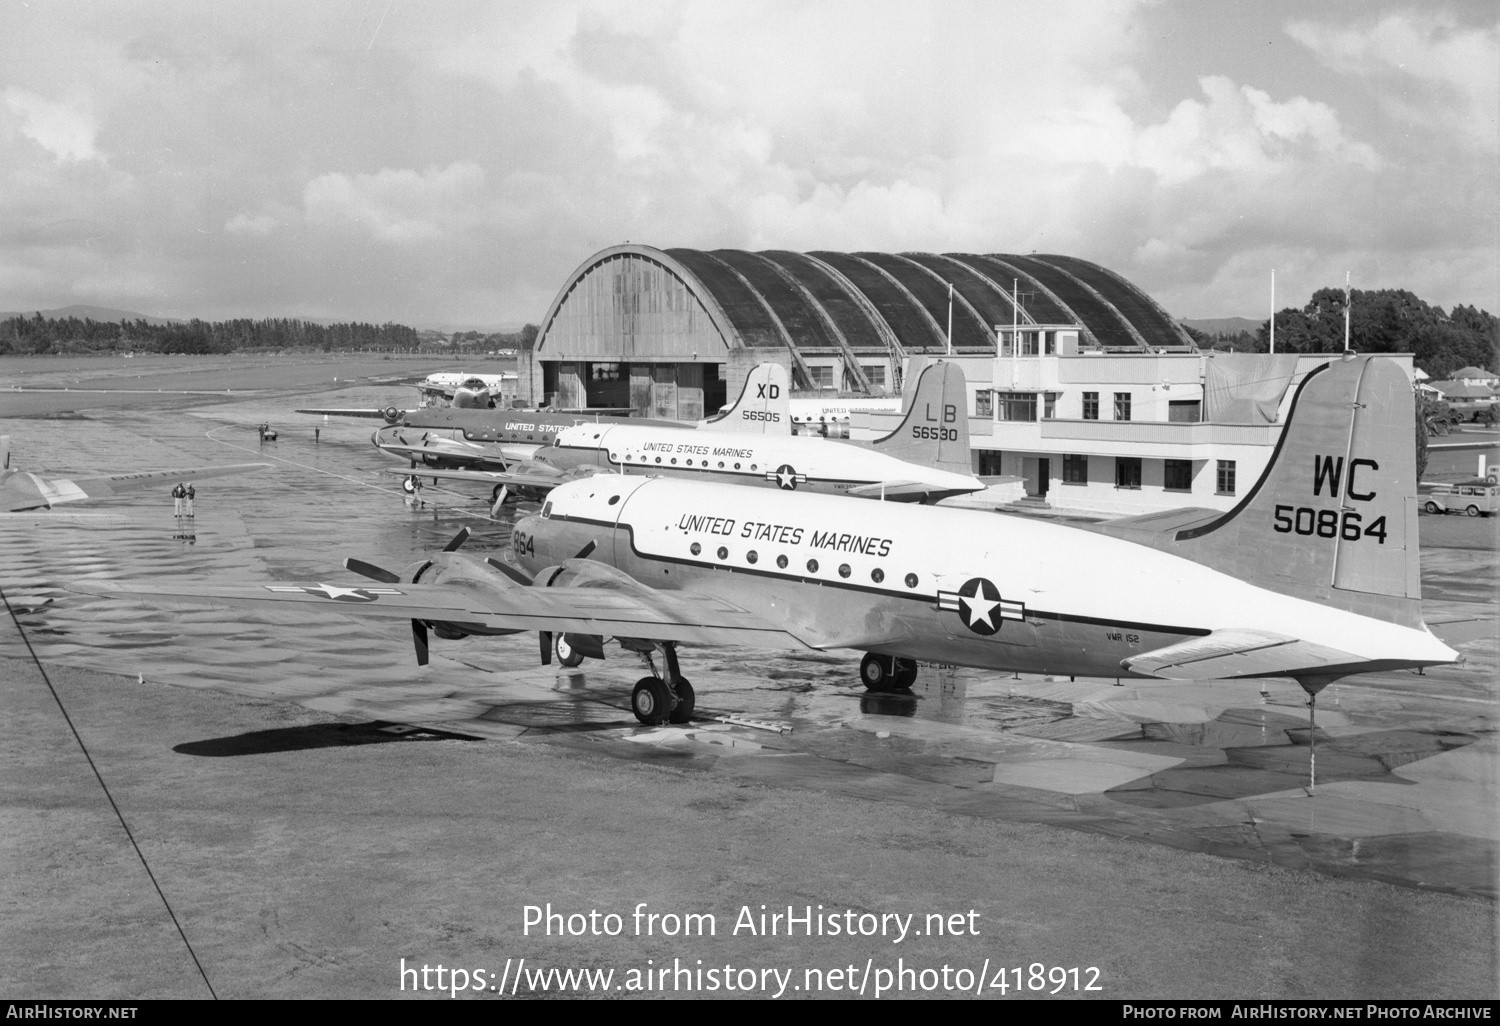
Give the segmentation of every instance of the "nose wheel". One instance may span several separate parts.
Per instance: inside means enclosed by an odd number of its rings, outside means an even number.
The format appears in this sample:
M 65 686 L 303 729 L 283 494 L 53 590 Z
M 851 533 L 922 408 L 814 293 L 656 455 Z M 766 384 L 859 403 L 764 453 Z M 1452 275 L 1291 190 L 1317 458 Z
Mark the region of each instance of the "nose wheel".
M 861 681 L 867 690 L 874 692 L 888 692 L 909 689 L 918 678 L 918 668 L 915 660 L 872 653 L 868 653 L 862 660 L 860 670 Z

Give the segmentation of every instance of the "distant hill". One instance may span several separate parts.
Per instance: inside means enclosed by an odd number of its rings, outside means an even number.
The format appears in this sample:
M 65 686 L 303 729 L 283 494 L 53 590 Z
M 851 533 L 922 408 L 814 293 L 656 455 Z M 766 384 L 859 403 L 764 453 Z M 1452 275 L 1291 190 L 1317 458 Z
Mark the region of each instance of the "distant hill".
M 1199 319 L 1179 318 L 1179 322 L 1211 336 L 1223 334 L 1232 335 L 1243 333 L 1254 335 L 1265 321 L 1239 317 L 1229 317 L 1225 318 L 1207 318 Z
M 66 307 L 40 311 L 32 310 L 20 312 L 0 312 L 0 319 L 15 317 L 32 317 L 39 313 L 45 318 L 56 319 L 76 318 L 80 320 L 87 319 L 102 322 L 117 322 L 124 320 L 131 322 L 142 320 L 151 325 L 164 325 L 183 322 L 177 319 L 156 317 L 122 310 L 86 305 L 74 305 Z

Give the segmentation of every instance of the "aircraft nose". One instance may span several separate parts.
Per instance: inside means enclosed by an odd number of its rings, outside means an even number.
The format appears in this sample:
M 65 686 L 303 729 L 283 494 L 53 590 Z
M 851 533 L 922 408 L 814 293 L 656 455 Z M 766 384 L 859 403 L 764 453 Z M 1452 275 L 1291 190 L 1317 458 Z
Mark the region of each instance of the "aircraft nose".
M 548 563 L 538 553 L 546 549 L 546 521 L 537 514 L 533 513 L 520 518 L 516 521 L 512 535 L 512 548 L 518 563 L 530 573 L 534 573 Z

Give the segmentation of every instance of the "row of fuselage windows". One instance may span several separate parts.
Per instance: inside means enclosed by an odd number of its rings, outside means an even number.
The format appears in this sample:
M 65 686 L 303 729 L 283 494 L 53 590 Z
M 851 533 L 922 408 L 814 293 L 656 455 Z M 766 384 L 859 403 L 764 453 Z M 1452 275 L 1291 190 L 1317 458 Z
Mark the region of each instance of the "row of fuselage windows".
M 885 571 L 877 566 L 870 571 L 870 578 L 873 583 L 880 584 L 885 581 Z M 853 572 L 852 567 L 844 562 L 837 567 L 838 577 L 845 579 L 851 578 Z M 817 574 L 821 568 L 818 559 L 811 558 L 806 561 L 805 567 L 808 574 Z M 914 573 L 907 573 L 904 579 L 905 586 L 910 589 L 915 589 L 919 583 L 919 576 Z M 790 565 L 790 558 L 784 554 L 777 556 L 775 562 L 778 569 L 787 570 Z M 719 561 L 724 562 L 729 560 L 730 552 L 727 546 L 719 546 L 715 554 Z M 752 566 L 759 562 L 758 551 L 752 549 L 745 553 L 745 561 Z M 690 545 L 690 553 L 694 556 L 702 556 L 703 550 L 701 543 L 695 542 Z
M 663 457 L 658 456 L 653 459 L 645 456 L 636 456 L 626 452 L 623 462 L 617 454 L 611 453 L 610 458 L 616 462 L 635 463 L 646 465 L 663 464 Z M 741 470 L 743 465 L 739 462 L 732 462 L 732 466 L 721 460 L 716 462 L 716 469 L 726 469 Z M 705 468 L 711 468 L 711 461 L 701 458 L 696 465 Z M 682 462 L 682 466 L 691 467 L 696 466 L 692 458 L 685 458 Z M 675 457 L 669 457 L 665 465 L 679 465 L 679 460 Z M 752 472 L 758 472 L 758 464 L 751 463 L 747 469 Z
M 1193 484 L 1193 468 L 1191 460 L 1164 459 L 1163 490 L 1191 492 Z M 1142 459 L 1135 457 L 1115 457 L 1115 487 L 1121 489 L 1139 490 L 1142 485 Z M 1062 480 L 1064 484 L 1088 484 L 1088 456 L 1068 454 L 1063 456 L 1063 473 Z M 1236 490 L 1236 460 L 1218 460 L 1216 468 L 1216 494 L 1234 495 Z

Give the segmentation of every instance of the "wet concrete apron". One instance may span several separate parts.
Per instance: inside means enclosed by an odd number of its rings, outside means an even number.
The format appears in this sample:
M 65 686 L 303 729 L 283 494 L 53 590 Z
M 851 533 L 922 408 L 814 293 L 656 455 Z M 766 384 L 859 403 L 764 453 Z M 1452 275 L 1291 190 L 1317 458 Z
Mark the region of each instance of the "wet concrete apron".
M 267 460 L 276 470 L 204 482 L 192 524 L 176 522 L 168 494 L 131 497 L 103 506 L 0 516 L 3 587 L 44 660 L 172 684 L 287 700 L 354 719 L 411 724 L 482 738 L 508 738 L 681 766 L 768 786 L 812 789 L 987 818 L 1050 823 L 1207 853 L 1494 898 L 1497 861 L 1496 641 L 1488 635 L 1458 645 L 1468 662 L 1422 675 L 1400 672 L 1349 678 L 1325 690 L 1318 701 L 1315 788 L 1305 694 L 1291 681 L 1164 683 L 1050 680 L 927 665 L 910 695 L 869 695 L 857 685 L 858 653 L 784 655 L 734 647 L 683 650 L 684 672 L 696 686 L 700 719 L 688 727 L 641 728 L 628 711 L 630 687 L 645 671 L 637 658 L 610 645 L 608 659 L 572 670 L 537 665 L 535 636 L 433 642 L 433 664 L 416 668 L 406 630 L 383 632 L 328 613 L 255 614 L 204 607 L 148 608 L 66 592 L 67 581 L 86 577 L 131 580 L 167 575 L 341 583 L 352 578 L 339 564 L 349 554 L 398 570 L 468 526 L 472 552 L 505 547 L 514 513 L 491 519 L 484 496 L 427 485 L 424 508 L 408 505 L 395 478 L 378 472 L 398 464 L 368 443 L 376 423 L 292 416 L 283 393 L 193 410 L 102 411 L 81 419 L 5 421 L 24 469 L 95 470 Z M 1423 556 L 1423 581 L 1429 620 L 1495 614 L 1495 551 L 1432 549 Z M 386 406 L 391 388 L 298 396 L 295 405 Z M 296 738 L 216 739 L 233 747 L 297 744 Z M 253 427 L 266 420 L 281 429 L 278 443 L 260 445 Z M 0 657 L 25 655 L 17 639 L 0 635 Z

